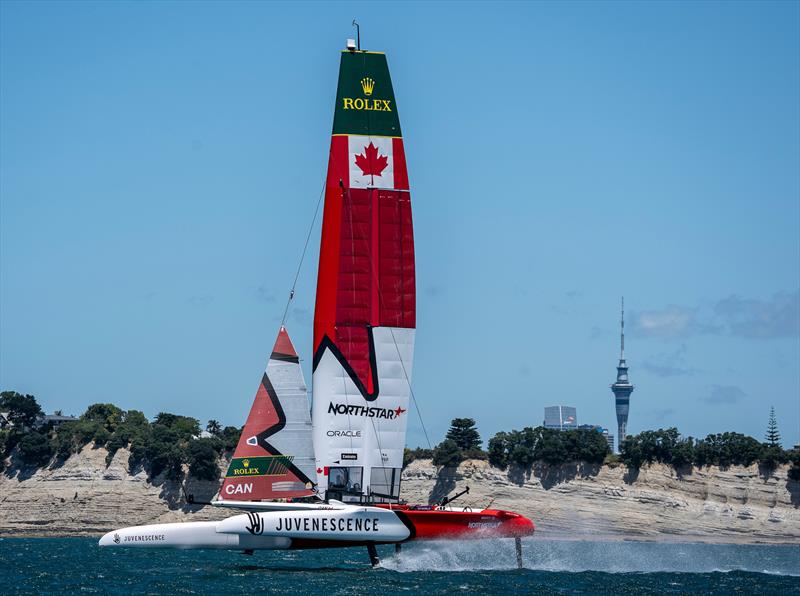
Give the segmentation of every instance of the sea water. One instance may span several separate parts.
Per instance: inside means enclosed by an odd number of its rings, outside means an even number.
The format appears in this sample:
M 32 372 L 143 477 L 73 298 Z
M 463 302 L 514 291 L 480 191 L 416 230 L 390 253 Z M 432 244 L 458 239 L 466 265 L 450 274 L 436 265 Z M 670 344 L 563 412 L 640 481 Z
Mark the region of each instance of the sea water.
M 185 551 L 146 549 L 100 549 L 95 538 L 0 539 L 0 594 L 200 594 L 233 595 L 255 593 L 336 595 L 433 593 L 464 594 L 659 594 L 696 593 L 719 594 L 748 593 L 789 595 L 800 593 L 800 545 L 723 545 L 641 542 L 552 541 L 534 537 L 523 541 L 524 569 L 517 569 L 513 541 L 506 539 L 459 542 L 417 542 L 405 545 L 398 555 L 392 547 L 379 547 L 381 565 L 371 569 L 365 547 L 311 551 L 258 551 L 253 555 L 223 551 Z

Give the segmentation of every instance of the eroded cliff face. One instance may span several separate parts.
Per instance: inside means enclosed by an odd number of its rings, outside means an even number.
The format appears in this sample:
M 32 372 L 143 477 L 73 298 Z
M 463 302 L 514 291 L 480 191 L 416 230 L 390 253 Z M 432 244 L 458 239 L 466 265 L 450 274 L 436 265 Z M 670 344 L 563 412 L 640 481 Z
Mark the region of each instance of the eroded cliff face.
M 129 452 L 123 449 L 118 451 L 109 465 L 104 464 L 108 452 L 104 449 L 95 449 L 88 445 L 59 466 L 39 470 L 30 475 L 23 469 L 0 474 L 0 535 L 94 535 L 125 526 L 177 521 L 221 519 L 230 516 L 231 512 L 208 506 L 184 505 L 180 484 L 170 481 L 148 482 L 144 470 L 129 474 L 127 464 Z M 216 491 L 216 483 L 191 481 L 186 488 L 199 500 L 208 500 Z
M 760 474 L 757 466 L 699 469 L 679 475 L 670 466 L 652 465 L 633 475 L 623 467 L 561 466 L 557 468 L 536 467 L 529 474 L 519 470 L 501 471 L 481 461 L 466 461 L 456 469 L 438 470 L 428 459 L 412 462 L 403 472 L 402 497 L 410 503 L 429 503 L 457 488 L 470 487 L 470 493 L 454 504 L 515 510 L 532 518 L 541 537 L 670 539 L 730 542 L 800 542 L 800 483 L 787 481 L 785 465 L 769 476 Z M 105 466 L 106 451 L 88 446 L 59 466 L 28 474 L 19 469 L 0 475 L 0 535 L 95 535 L 118 527 L 163 522 L 222 519 L 234 513 L 209 506 L 185 505 L 179 484 L 167 481 L 148 482 L 144 470 L 131 475 L 127 469 L 128 451 L 119 450 L 109 466 Z M 200 500 L 209 500 L 217 490 L 217 483 L 191 481 L 186 490 Z
M 782 466 L 771 475 L 761 474 L 757 466 L 720 469 L 715 467 L 689 470 L 680 475 L 670 466 L 654 464 L 632 474 L 625 467 L 585 466 L 536 467 L 529 474 L 515 469 L 504 473 L 481 461 L 466 461 L 455 470 L 445 470 L 439 474 L 429 460 L 414 461 L 404 470 L 402 490 L 404 498 L 411 502 L 427 501 L 429 496 L 438 497 L 456 487 L 470 486 L 470 492 L 459 504 L 480 508 L 492 503 L 492 507 L 513 510 L 532 518 L 540 536 L 586 538 L 621 538 L 693 540 L 728 542 L 797 542 L 800 538 L 800 483 L 787 480 L 787 466 Z

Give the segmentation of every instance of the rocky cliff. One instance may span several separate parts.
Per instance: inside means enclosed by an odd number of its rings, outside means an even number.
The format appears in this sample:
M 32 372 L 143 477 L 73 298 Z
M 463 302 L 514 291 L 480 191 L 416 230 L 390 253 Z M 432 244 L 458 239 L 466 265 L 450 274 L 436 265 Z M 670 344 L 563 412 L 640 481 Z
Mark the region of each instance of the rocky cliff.
M 405 499 L 419 502 L 467 485 L 472 489 L 461 503 L 479 507 L 491 506 L 518 511 L 533 519 L 540 536 L 568 538 L 588 538 L 671 539 L 684 541 L 733 542 L 800 542 L 800 483 L 787 479 L 788 466 L 779 467 L 771 475 L 759 470 L 758 466 L 744 467 L 688 469 L 679 473 L 669 466 L 655 464 L 631 473 L 624 467 L 566 465 L 553 468 L 535 466 L 529 473 L 518 470 L 503 472 L 481 461 L 466 461 L 456 470 L 445 470 L 439 474 L 429 461 L 414 461 L 404 470 L 402 490 Z
M 428 459 L 412 462 L 403 473 L 402 495 L 408 502 L 428 503 L 459 487 L 469 486 L 471 490 L 455 504 L 515 510 L 532 518 L 541 537 L 663 539 L 732 542 L 796 542 L 800 540 L 800 483 L 787 479 L 785 466 L 770 475 L 760 472 L 757 466 L 687 470 L 680 474 L 668 466 L 652 465 L 634 474 L 623 467 L 583 466 L 536 467 L 528 472 L 519 470 L 501 471 L 481 461 L 466 461 L 456 469 L 437 470 Z M 61 465 L 37 471 L 13 469 L 0 476 L 0 535 L 81 535 L 98 534 L 117 527 L 158 522 L 221 519 L 232 514 L 209 506 L 185 505 L 179 484 L 158 479 L 151 484 L 143 470 L 131 475 L 127 469 L 128 451 L 120 450 L 106 467 L 106 451 L 88 446 Z M 186 487 L 199 500 L 209 500 L 216 491 L 216 483 L 192 481 Z

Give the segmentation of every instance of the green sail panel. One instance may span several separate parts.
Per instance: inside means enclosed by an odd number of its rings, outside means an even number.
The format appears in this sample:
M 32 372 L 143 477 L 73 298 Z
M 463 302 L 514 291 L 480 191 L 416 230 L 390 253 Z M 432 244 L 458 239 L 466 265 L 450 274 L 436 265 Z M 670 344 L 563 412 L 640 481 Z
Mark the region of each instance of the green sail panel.
M 341 57 L 340 68 L 333 128 L 333 135 L 365 135 L 395 137 L 402 137 L 394 93 L 385 54 L 372 52 L 356 51 L 343 51 Z

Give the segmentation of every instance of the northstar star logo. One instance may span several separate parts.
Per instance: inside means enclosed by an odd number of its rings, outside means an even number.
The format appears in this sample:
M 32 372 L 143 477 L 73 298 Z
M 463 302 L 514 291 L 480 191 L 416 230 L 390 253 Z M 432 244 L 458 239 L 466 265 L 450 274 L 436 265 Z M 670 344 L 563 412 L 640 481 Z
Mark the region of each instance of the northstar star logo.
M 356 165 L 362 170 L 364 176 L 372 175 L 375 176 L 381 176 L 383 171 L 388 165 L 388 156 L 379 156 L 379 152 L 372 142 L 364 149 L 364 154 L 356 155 L 355 160 Z

